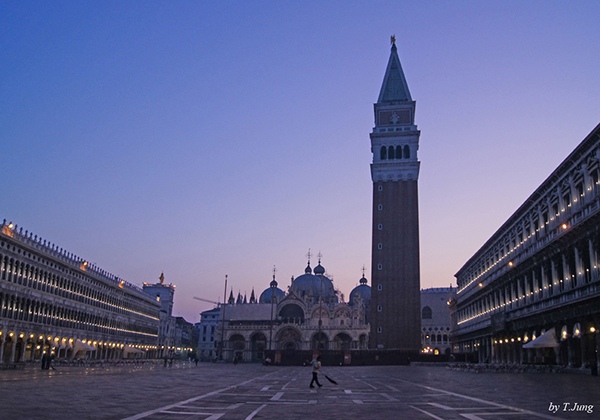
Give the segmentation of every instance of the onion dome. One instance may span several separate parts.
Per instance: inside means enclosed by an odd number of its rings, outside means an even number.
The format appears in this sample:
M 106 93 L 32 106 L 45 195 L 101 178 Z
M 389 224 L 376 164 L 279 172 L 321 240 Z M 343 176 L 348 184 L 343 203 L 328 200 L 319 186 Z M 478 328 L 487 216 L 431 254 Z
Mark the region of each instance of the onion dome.
M 305 274 L 311 274 L 312 272 L 312 270 L 310 266 L 310 261 L 308 261 L 308 264 L 305 270 Z
M 326 272 L 325 271 L 324 267 L 320 264 L 320 260 L 319 263 L 315 268 L 314 271 L 315 276 L 316 275 L 322 275 Z
M 356 297 L 362 299 L 364 305 L 367 306 L 369 305 L 371 298 L 371 287 L 367 285 L 367 280 L 363 275 L 359 282 L 359 286 L 356 287 L 351 291 L 349 299 L 349 304 L 350 306 L 354 305 Z

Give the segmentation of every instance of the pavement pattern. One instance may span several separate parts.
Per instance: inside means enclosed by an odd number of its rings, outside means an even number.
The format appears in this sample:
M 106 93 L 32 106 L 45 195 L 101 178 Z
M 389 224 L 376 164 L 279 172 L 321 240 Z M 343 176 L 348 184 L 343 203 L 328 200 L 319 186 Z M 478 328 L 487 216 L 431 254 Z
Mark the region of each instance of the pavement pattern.
M 256 364 L 202 364 L 180 363 L 166 368 L 159 364 L 113 367 L 63 367 L 48 371 L 32 367 L 19 371 L 0 371 L 0 420 L 114 419 L 127 420 L 195 420 L 308 419 L 434 419 L 453 420 L 600 419 L 600 378 L 582 374 L 553 374 L 481 373 L 459 372 L 440 367 L 403 366 L 323 367 L 323 373 L 336 381 L 335 386 L 320 374 L 321 388 L 310 389 L 311 371 L 310 367 L 267 367 Z

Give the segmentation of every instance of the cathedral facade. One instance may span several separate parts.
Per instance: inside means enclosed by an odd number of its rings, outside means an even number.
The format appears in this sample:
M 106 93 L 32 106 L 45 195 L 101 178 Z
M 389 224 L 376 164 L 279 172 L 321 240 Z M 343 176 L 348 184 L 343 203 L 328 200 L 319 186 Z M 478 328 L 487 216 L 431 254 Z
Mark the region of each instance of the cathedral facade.
M 274 354 L 277 363 L 282 356 L 300 351 L 321 351 L 334 350 L 345 351 L 367 349 L 370 329 L 368 321 L 371 289 L 363 275 L 358 286 L 353 289 L 348 302 L 342 301 L 340 291 L 335 289 L 333 282 L 329 279 L 320 263 L 313 270 L 309 262 L 304 273 L 292 280 L 286 292 L 279 288 L 274 276 L 268 288 L 263 291 L 257 300 L 253 293 L 249 301 L 239 295 L 235 300 L 232 292 L 227 303 L 207 312 L 204 318 L 208 319 L 208 312 L 219 318 L 213 325 L 206 325 L 208 329 L 216 330 L 214 336 L 214 352 L 207 347 L 201 357 L 221 357 L 226 360 L 261 361 L 269 354 Z M 224 349 L 219 356 L 219 348 Z

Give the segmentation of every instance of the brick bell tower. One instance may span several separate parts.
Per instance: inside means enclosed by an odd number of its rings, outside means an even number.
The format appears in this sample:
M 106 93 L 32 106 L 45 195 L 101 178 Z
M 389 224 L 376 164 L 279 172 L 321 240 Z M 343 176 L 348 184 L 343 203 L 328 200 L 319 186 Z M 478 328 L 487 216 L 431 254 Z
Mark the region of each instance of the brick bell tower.
M 375 127 L 370 135 L 373 158 L 371 169 L 373 188 L 372 265 L 372 283 L 370 349 L 396 349 L 419 352 L 421 345 L 420 341 L 421 327 L 418 192 L 418 179 L 420 163 L 417 157 L 420 133 L 414 123 L 416 102 L 412 100 L 395 45 L 395 37 L 392 36 L 391 52 L 378 100 L 374 105 Z

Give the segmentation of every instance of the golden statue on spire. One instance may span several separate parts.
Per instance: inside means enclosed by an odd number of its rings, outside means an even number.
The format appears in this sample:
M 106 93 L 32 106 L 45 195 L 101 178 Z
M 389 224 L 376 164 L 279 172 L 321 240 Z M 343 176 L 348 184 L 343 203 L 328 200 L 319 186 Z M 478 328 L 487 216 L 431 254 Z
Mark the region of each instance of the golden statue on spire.
M 390 40 L 391 44 L 394 45 L 395 45 L 396 39 L 395 34 L 393 35 L 391 35 Z

